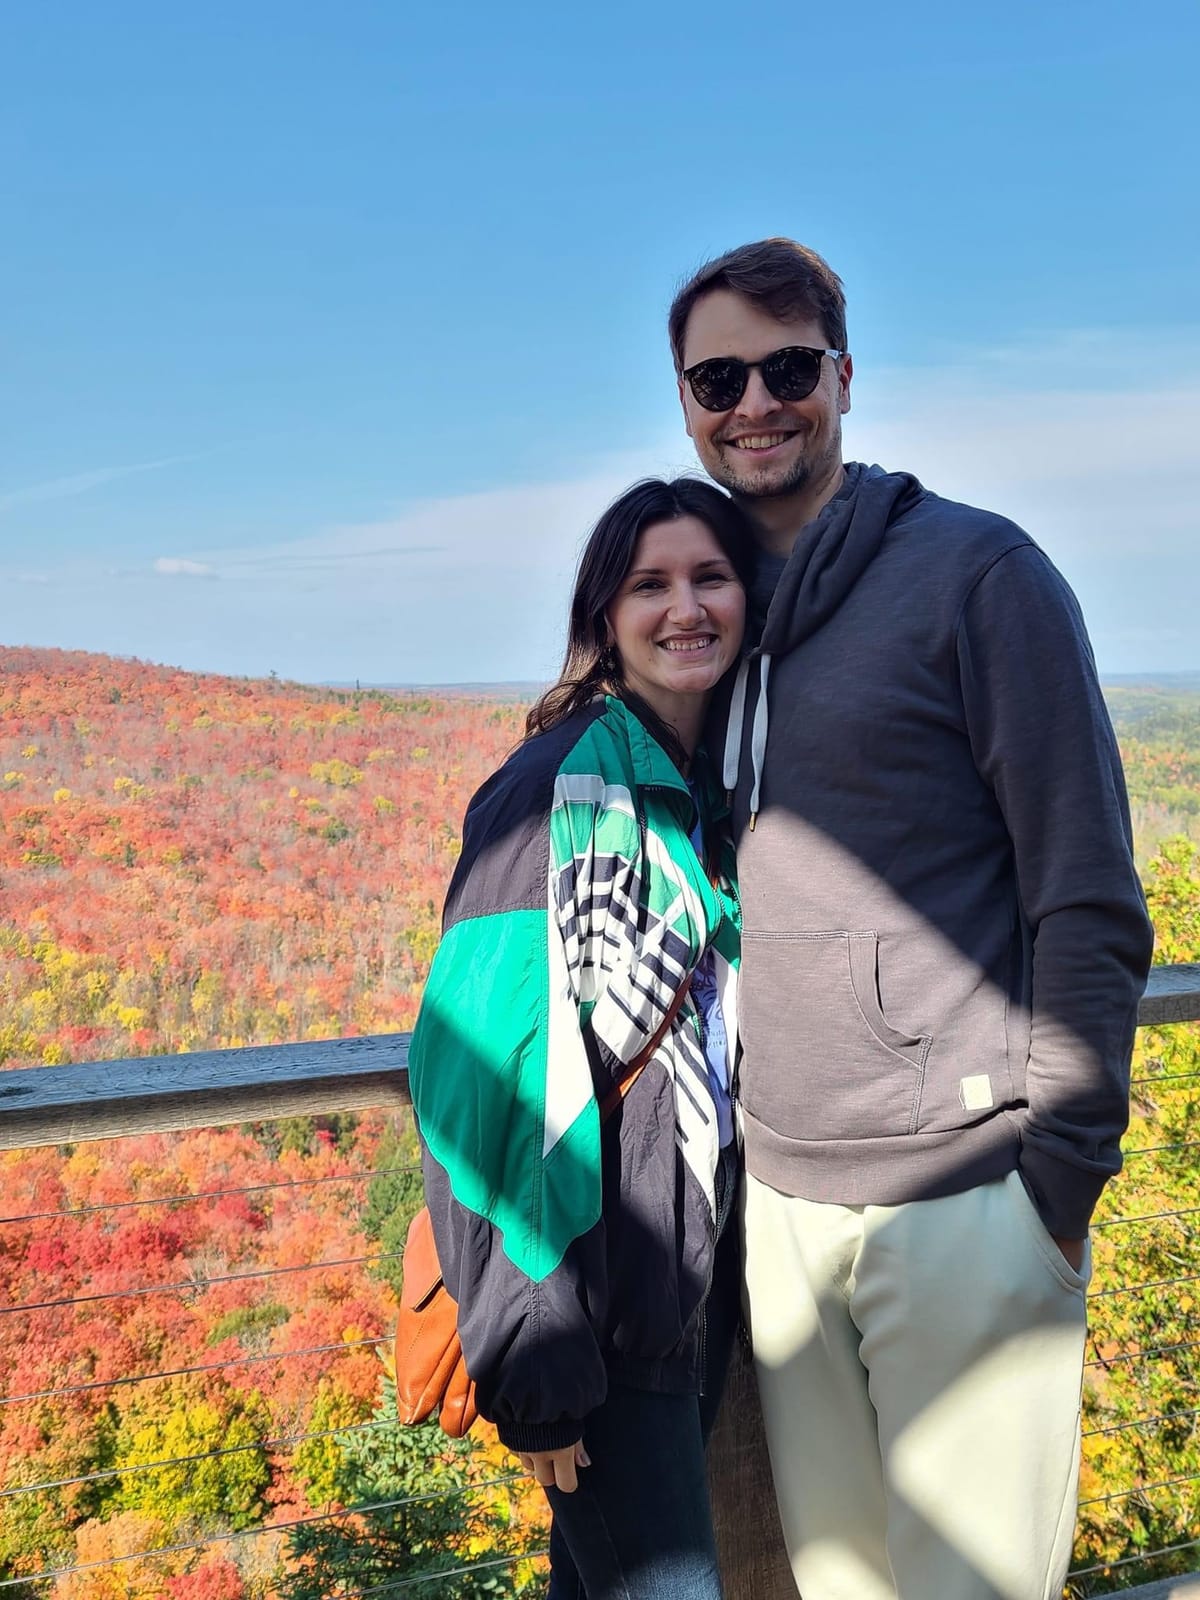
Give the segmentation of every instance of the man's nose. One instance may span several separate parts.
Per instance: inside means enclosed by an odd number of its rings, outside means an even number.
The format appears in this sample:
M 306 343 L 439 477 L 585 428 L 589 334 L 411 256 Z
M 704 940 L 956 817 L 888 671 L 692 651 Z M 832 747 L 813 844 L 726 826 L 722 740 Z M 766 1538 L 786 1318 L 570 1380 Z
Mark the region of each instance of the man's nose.
M 750 420 L 755 420 L 769 415 L 779 409 L 779 402 L 771 393 L 764 382 L 759 368 L 755 367 L 749 371 L 746 388 L 735 409 L 735 413 Z

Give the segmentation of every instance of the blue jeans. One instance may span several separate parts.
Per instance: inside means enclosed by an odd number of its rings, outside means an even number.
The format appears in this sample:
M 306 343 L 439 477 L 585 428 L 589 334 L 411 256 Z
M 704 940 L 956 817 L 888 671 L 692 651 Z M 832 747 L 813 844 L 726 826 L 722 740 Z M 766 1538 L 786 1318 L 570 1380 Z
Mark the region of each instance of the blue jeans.
M 722 1600 L 705 1469 L 705 1445 L 715 1419 L 739 1316 L 740 1272 L 735 1228 L 726 1226 L 720 1240 L 706 1315 L 703 1394 L 654 1393 L 612 1382 L 605 1403 L 587 1419 L 583 1440 L 593 1465 L 579 1471 L 579 1488 L 571 1494 L 548 1488 L 553 1520 L 550 1542 L 551 1575 L 547 1600 Z M 732 1193 L 721 1208 L 723 1213 L 732 1208 Z

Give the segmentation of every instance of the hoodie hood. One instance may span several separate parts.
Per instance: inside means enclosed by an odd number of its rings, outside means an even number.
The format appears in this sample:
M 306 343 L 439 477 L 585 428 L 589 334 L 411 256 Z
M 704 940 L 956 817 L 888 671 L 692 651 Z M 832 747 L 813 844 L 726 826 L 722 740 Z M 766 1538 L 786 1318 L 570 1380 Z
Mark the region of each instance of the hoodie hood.
M 851 463 L 846 467 L 847 482 L 812 522 L 800 531 L 769 606 L 757 652 L 779 656 L 791 650 L 817 631 L 836 611 L 879 550 L 889 525 L 925 492 L 916 478 L 906 473 L 887 473 L 880 466 Z
M 800 531 L 769 606 L 760 641 L 743 659 L 734 684 L 727 727 L 723 769 L 724 786 L 731 794 L 737 785 L 749 682 L 753 672 L 758 680 L 750 745 L 753 776 L 749 825 L 753 829 L 758 811 L 769 724 L 768 689 L 772 657 L 785 655 L 811 636 L 835 613 L 880 549 L 890 524 L 919 501 L 925 492 L 916 478 L 908 473 L 887 473 L 880 466 L 849 463 L 845 484 L 814 520 Z

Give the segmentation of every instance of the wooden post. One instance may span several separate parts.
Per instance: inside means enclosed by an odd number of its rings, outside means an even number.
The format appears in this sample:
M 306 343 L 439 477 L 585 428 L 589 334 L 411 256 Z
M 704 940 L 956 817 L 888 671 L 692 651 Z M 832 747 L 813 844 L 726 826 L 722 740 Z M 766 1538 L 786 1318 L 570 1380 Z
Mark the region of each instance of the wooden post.
M 709 1476 L 720 1565 L 727 1600 L 798 1600 L 782 1539 L 752 1361 L 740 1338 L 735 1344 L 721 1410 L 709 1446 Z

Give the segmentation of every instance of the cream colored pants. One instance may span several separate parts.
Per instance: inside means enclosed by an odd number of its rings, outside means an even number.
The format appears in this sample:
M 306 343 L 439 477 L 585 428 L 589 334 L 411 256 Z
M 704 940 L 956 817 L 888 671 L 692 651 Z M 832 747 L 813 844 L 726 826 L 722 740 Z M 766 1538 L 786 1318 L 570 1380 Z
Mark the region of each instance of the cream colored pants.
M 821 1204 L 786 1196 L 749 1177 L 744 1188 L 744 1226 L 747 1311 L 784 1534 L 801 1600 L 1059 1600 L 1071 1552 L 1077 1490 L 1086 1279 L 1069 1266 L 1045 1229 L 1016 1173 L 964 1193 L 892 1207 Z

